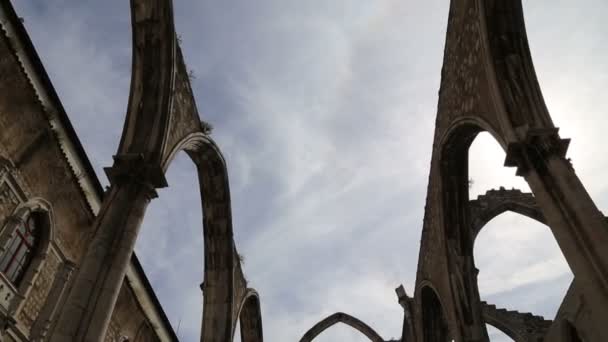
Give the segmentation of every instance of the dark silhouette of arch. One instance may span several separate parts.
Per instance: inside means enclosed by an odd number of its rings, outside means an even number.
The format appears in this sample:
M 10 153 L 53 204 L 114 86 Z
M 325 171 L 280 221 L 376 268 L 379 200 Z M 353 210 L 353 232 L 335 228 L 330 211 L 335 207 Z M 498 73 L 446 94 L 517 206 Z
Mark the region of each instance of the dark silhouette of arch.
M 469 149 L 474 140 L 480 132 L 485 131 L 490 132 L 500 144 L 504 145 L 493 131 L 492 126 L 480 118 L 466 118 L 457 121 L 447 128 L 440 139 L 442 146 L 440 154 L 441 162 L 435 167 L 437 171 L 431 170 L 431 174 L 438 172 L 440 178 L 442 189 L 438 197 L 440 198 L 438 215 L 443 217 L 442 226 L 436 226 L 437 233 L 446 237 L 440 244 L 437 240 L 432 246 L 425 245 L 421 248 L 435 249 L 433 257 L 444 255 L 445 265 L 437 264 L 423 276 L 436 284 L 440 278 L 447 278 L 452 296 L 443 299 L 454 304 L 447 307 L 450 313 L 437 312 L 438 309 L 427 309 L 429 313 L 423 317 L 425 341 L 446 341 L 448 334 L 471 334 L 475 332 L 457 331 L 449 332 L 440 321 L 454 314 L 458 315 L 461 320 L 468 323 L 464 326 L 470 330 L 481 331 L 471 327 L 484 325 L 480 309 L 477 304 L 479 300 L 479 294 L 473 257 L 473 240 L 471 232 L 471 222 L 469 206 Z M 432 304 L 436 302 L 430 294 L 437 296 L 430 288 L 422 300 Z M 454 329 L 460 329 L 461 325 L 453 324 Z M 426 323 L 424 317 L 431 319 Z
M 441 302 L 435 291 L 430 286 L 424 286 L 420 292 L 422 303 L 422 311 L 423 337 L 423 342 L 444 342 L 448 341 L 449 333 L 448 323 L 445 316 Z
M 460 236 L 465 237 L 468 229 L 466 216 L 468 211 L 465 202 L 468 206 L 468 151 L 472 143 L 481 130 L 480 126 L 468 123 L 454 129 L 447 137 L 442 153 L 441 176 L 444 188 L 443 195 L 443 211 L 446 233 L 449 238 L 456 239 Z M 466 243 L 466 239 L 461 237 L 459 247 Z
M 256 292 L 247 291 L 233 239 L 233 233 L 230 194 L 226 164 L 222 154 L 212 139 L 203 133 L 192 133 L 177 144 L 175 150 L 171 152 L 167 165 L 179 150 L 184 150 L 191 158 L 197 167 L 200 188 L 203 216 L 204 253 L 205 257 L 203 290 L 204 294 L 202 333 L 202 339 L 211 341 L 222 340 L 231 340 L 238 316 L 232 314 L 242 312 L 245 316 L 245 321 L 241 321 L 242 330 L 244 325 L 253 329 L 259 324 L 259 330 L 252 332 L 247 329 L 246 336 L 242 335 L 243 341 L 262 341 L 261 328 L 261 318 L 259 314 L 259 300 Z
M 469 184 L 469 148 L 479 133 L 487 131 L 503 146 L 501 139 L 493 131 L 490 125 L 479 118 L 474 119 L 466 119 L 458 121 L 446 131 L 441 140 L 443 148 L 441 154 L 440 175 L 442 182 L 443 210 L 445 234 L 457 243 L 452 246 L 462 255 L 469 255 L 472 251 L 472 242 L 469 236 L 471 218 L 469 214 L 469 194 L 468 190 Z
M 300 342 L 310 342 L 327 329 L 338 323 L 342 323 L 357 330 L 367 337 L 371 342 L 382 342 L 384 341 L 381 336 L 365 323 L 358 319 L 345 313 L 339 312 L 331 315 L 322 320 L 309 329 L 300 340 Z
M 489 190 L 483 195 L 478 196 L 478 198 L 469 202 L 471 227 L 473 231 L 473 240 L 488 222 L 507 211 L 510 211 L 528 217 L 541 223 L 546 224 L 545 218 L 532 193 L 524 193 L 516 189 L 507 190 L 503 188 L 496 190 Z
M 484 314 L 484 319 L 486 323 L 490 325 L 499 330 L 512 339 L 516 342 L 523 342 L 527 341 L 524 336 L 520 336 L 516 330 L 511 327 L 503 321 L 499 320 L 494 317 L 489 317 Z
M 441 299 L 452 337 L 458 340 L 484 340 L 483 326 L 473 255 L 474 238 L 469 210 L 468 185 L 468 151 L 471 143 L 480 131 L 489 131 L 506 152 L 505 166 L 517 168 L 516 175 L 525 177 L 574 275 L 586 283 L 585 295 L 599 300 L 588 303 L 593 313 L 589 319 L 599 323 L 608 311 L 606 292 L 608 288 L 608 251 L 601 247 L 608 243 L 608 232 L 606 223 L 575 173 L 566 155 L 569 140 L 561 138 L 547 110 L 535 73 L 528 44 L 521 0 L 476 1 L 452 0 L 450 4 L 434 138 L 416 285 L 416 301 L 437 306 L 436 296 L 430 292 L 422 293 L 425 282 L 441 285 Z M 424 313 L 416 319 L 418 339 L 430 334 L 424 341 L 441 341 L 425 330 L 441 330 L 441 313 L 425 304 L 417 310 Z M 513 203 L 494 207 L 480 223 L 505 210 L 515 210 L 534 217 L 535 213 Z
M 242 301 L 238 315 L 240 323 L 241 342 L 263 342 L 263 336 L 262 321 L 259 297 L 257 292 L 252 289 L 248 289 L 246 294 Z M 235 326 L 236 328 L 236 321 Z

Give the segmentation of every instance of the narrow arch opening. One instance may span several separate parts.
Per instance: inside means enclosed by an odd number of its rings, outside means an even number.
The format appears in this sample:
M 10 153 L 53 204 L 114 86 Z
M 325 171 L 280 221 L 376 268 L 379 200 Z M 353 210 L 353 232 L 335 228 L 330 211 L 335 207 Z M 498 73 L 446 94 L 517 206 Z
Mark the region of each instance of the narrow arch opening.
M 446 230 L 446 234 L 448 238 L 456 241 L 453 247 L 457 248 L 460 255 L 466 255 L 470 253 L 471 249 L 471 242 L 468 238 L 469 224 L 468 211 L 469 191 L 469 147 L 481 130 L 479 126 L 472 125 L 463 125 L 453 132 L 444 146 L 442 153 L 442 161 L 441 170 L 444 213 L 444 219 Z
M 262 321 L 259 298 L 255 295 L 249 295 L 245 300 L 242 307 L 236 324 L 233 341 L 238 342 L 238 341 L 245 342 L 262 342 L 263 338 Z
M 142 223 L 142 227 L 136 243 L 135 250 L 174 330 L 180 339 L 193 341 L 200 339 L 200 329 L 202 317 L 203 295 L 200 286 L 203 280 L 204 250 L 202 228 L 202 210 L 198 174 L 196 165 L 185 152 L 179 152 L 167 170 L 166 177 L 169 187 L 158 190 L 159 197 L 151 201 Z M 174 293 L 181 293 L 177 297 Z
M 434 290 L 428 287 L 424 287 L 421 291 L 422 306 L 423 333 L 425 342 L 446 342 L 450 341 L 448 324 L 444 314 L 442 305 Z

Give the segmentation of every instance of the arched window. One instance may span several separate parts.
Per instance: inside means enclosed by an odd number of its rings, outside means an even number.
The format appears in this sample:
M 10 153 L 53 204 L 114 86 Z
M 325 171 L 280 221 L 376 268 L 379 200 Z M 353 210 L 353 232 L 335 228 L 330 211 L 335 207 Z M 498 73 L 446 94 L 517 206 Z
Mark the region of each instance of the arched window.
M 12 284 L 18 287 L 35 254 L 39 239 L 41 228 L 41 218 L 39 213 L 33 212 L 24 220 L 15 226 L 13 231 L 7 241 L 0 256 L 0 270 Z

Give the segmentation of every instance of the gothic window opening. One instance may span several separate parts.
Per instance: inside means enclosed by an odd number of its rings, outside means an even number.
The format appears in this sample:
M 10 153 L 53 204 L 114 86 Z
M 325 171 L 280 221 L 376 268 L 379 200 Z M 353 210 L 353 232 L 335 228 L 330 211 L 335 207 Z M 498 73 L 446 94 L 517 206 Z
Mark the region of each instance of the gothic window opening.
M 0 270 L 13 285 L 18 287 L 35 254 L 36 248 L 39 241 L 40 227 L 40 217 L 36 214 L 30 214 L 24 222 L 19 223 L 15 228 L 4 247 L 4 249 L 0 255 Z

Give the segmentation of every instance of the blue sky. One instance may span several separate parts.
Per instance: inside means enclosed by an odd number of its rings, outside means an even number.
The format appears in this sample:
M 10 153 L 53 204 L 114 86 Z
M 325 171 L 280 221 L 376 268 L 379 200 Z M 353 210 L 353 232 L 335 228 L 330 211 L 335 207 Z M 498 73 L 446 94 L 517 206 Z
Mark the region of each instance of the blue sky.
M 414 285 L 449 1 L 374 0 L 307 0 L 209 1 L 175 0 L 176 24 L 187 64 L 195 76 L 193 86 L 201 117 L 215 126 L 213 134 L 227 161 L 231 186 L 236 244 L 245 258 L 244 269 L 250 283 L 260 292 L 266 341 L 297 341 L 310 326 L 337 310 L 360 317 L 386 338 L 400 336 L 402 313 L 393 289 L 402 283 L 411 295 Z M 102 183 L 108 184 L 101 168 L 111 165 L 120 137 L 128 97 L 131 57 L 128 1 L 24 0 L 15 3 Z M 602 91 L 608 86 L 608 26 L 603 22 L 608 13 L 608 3 L 602 0 L 560 1 L 524 1 L 531 50 L 545 99 L 562 136 L 573 138 L 570 151 L 576 171 L 601 210 L 608 210 L 608 158 L 604 152 L 608 102 Z M 195 168 L 185 155 L 179 155 L 167 174 L 170 186 L 149 207 L 136 250 L 168 316 L 183 341 L 198 341 L 201 317 L 202 243 L 201 213 Z M 509 213 L 494 219 L 477 239 L 475 254 L 482 298 L 502 306 L 552 317 L 571 279 L 569 269 L 547 227 Z M 488 135 L 480 135 L 471 149 L 471 198 L 499 186 L 527 188 L 511 169 L 502 168 L 504 154 Z M 318 342 L 365 341 L 361 335 L 339 326 L 318 337 Z M 493 336 L 491 341 L 508 341 L 503 337 Z

